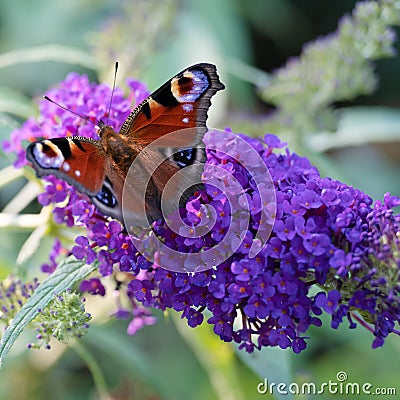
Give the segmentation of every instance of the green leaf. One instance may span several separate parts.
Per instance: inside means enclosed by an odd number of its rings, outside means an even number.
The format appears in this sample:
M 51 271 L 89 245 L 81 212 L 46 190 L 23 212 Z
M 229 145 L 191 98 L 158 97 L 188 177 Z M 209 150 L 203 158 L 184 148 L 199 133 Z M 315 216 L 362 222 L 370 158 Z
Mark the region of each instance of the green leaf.
M 280 383 L 284 383 L 288 386 L 293 380 L 289 356 L 289 351 L 273 347 L 268 348 L 264 348 L 251 354 L 248 353 L 242 350 L 237 349 L 237 353 L 244 363 L 261 378 L 260 385 L 261 394 L 271 394 L 270 392 L 263 393 L 264 390 L 268 389 L 265 384 L 270 385 L 271 383 L 275 383 L 275 388 Z M 272 394 L 276 398 L 286 399 L 287 400 L 294 397 L 289 393 L 287 394 L 281 394 L 275 391 Z
M 0 113 L 0 139 L 4 139 L 9 138 L 11 132 L 19 127 L 19 125 L 14 119 L 3 113 Z
M 309 146 L 315 151 L 323 151 L 350 146 L 358 146 L 370 143 L 397 142 L 400 141 L 400 110 L 386 107 L 351 107 L 340 111 L 338 128 L 336 133 L 326 132 L 317 134 L 309 138 Z
M 90 265 L 86 265 L 84 261 L 79 261 L 72 257 L 68 257 L 63 263 L 59 265 L 55 272 L 46 279 L 38 288 L 29 300 L 23 306 L 17 314 L 10 325 L 4 333 L 0 343 L 0 367 L 1 367 L 8 352 L 24 328 L 37 316 L 40 309 L 44 309 L 54 298 L 55 295 L 63 292 L 82 279 L 97 268 L 97 263 Z
M 11 51 L 0 55 L 0 68 L 8 67 L 17 64 L 34 62 L 53 61 L 80 65 L 90 69 L 96 69 L 96 64 L 94 58 L 85 51 L 69 46 L 54 44 L 39 46 Z
M 31 116 L 36 114 L 36 107 L 34 107 L 30 99 L 19 92 L 10 88 L 6 87 L 0 87 L 0 112 L 10 113 L 25 119 L 29 118 Z
M 23 170 L 21 169 L 17 169 L 13 166 L 8 166 L 0 171 L 0 189 L 5 186 L 14 181 L 22 177 L 23 177 Z M 1 115 L 0 117 L 0 127 L 1 125 Z
M 235 352 L 231 345 L 221 341 L 208 324 L 203 324 L 193 329 L 188 326 L 186 320 L 180 319 L 178 315 L 174 313 L 171 315 L 176 326 L 181 336 L 187 343 L 206 372 L 213 387 L 219 398 L 235 400 L 242 400 L 249 397 L 245 395 L 243 386 L 244 382 L 244 377 L 239 375 L 235 359 Z
M 90 332 L 82 339 L 84 343 L 91 345 L 96 349 L 95 353 L 100 355 L 100 352 L 104 352 L 109 360 L 118 360 L 119 366 L 132 375 L 137 375 L 151 384 L 160 393 L 166 392 L 159 378 L 159 375 L 154 373 L 154 367 L 143 349 L 136 345 L 131 336 L 128 335 L 125 330 L 116 330 L 111 326 L 104 325 L 102 326 L 95 326 L 91 327 Z

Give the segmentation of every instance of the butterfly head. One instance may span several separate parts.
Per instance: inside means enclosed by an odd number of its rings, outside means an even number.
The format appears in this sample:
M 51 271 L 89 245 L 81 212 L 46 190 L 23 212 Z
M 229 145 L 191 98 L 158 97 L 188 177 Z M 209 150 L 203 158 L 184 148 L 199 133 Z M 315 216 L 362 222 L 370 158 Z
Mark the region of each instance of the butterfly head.
M 101 139 L 115 133 L 114 129 L 109 125 L 100 120 L 97 125 L 98 125 L 99 129 L 98 128 L 97 134 L 100 138 Z

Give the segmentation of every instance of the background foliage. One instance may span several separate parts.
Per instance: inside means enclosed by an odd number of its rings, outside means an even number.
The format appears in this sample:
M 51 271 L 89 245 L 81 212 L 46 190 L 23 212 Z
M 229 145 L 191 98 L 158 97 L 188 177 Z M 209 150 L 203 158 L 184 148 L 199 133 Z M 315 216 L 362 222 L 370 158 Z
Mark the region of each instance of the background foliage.
M 379 81 L 373 94 L 334 100 L 334 113 L 326 117 L 321 114 L 323 123 L 303 132 L 272 117 L 271 72 L 285 64 L 290 57 L 299 55 L 305 43 L 334 31 L 341 16 L 354 8 L 355 1 L 313 2 L 309 0 L 253 0 L 250 5 L 244 0 L 167 1 L 143 0 L 115 2 L 108 0 L 34 1 L 0 3 L 0 139 L 5 139 L 20 122 L 37 112 L 34 100 L 72 70 L 88 74 L 92 80 L 111 83 L 114 60 L 120 61 L 119 85 L 128 75 L 143 80 L 152 90 L 192 62 L 206 61 L 216 63 L 227 89 L 213 100 L 210 126 L 231 128 L 254 136 L 270 132 L 282 137 L 300 154 L 309 156 L 323 173 L 340 179 L 363 190 L 375 198 L 382 198 L 385 191 L 400 195 L 399 165 L 400 161 L 400 79 L 400 56 L 382 59 L 373 64 Z M 238 355 L 230 345 L 219 342 L 205 326 L 190 331 L 174 316 L 159 315 L 158 323 L 129 338 L 125 332 L 127 323 L 107 318 L 112 311 L 112 300 L 88 299 L 88 308 L 95 317 L 88 334 L 79 346 L 54 345 L 52 351 L 26 351 L 25 344 L 30 338 L 21 337 L 0 376 L 0 399 L 38 399 L 54 397 L 57 392 L 57 399 L 84 399 L 96 397 L 88 366 L 83 361 L 89 352 L 104 374 L 106 383 L 115 399 L 258 399 L 257 384 L 266 376 L 272 381 L 322 382 L 335 378 L 337 371 L 344 370 L 353 382 L 370 382 L 375 386 L 396 386 L 400 370 L 397 360 L 400 352 L 399 341 L 392 337 L 386 340 L 385 347 L 372 351 L 370 334 L 361 328 L 350 331 L 344 325 L 337 331 L 330 330 L 328 319 L 324 328 L 312 329 L 308 349 L 298 356 L 279 351 L 258 353 L 254 356 Z M 38 265 L 47 258 L 50 239 L 43 233 L 40 237 L 40 246 L 36 249 L 29 224 L 5 223 L 3 218 L 0 222 L 0 274 L 2 279 L 13 272 L 27 279 L 38 274 Z M 27 182 L 9 167 L 12 159 L 1 153 L 0 164 L 0 203 L 3 213 L 18 210 L 18 202 L 9 203 Z M 32 203 L 23 212 L 39 212 L 39 207 Z M 40 189 L 27 188 L 25 193 L 34 194 Z M 19 252 L 24 243 L 28 251 Z M 298 106 L 297 115 L 305 111 Z

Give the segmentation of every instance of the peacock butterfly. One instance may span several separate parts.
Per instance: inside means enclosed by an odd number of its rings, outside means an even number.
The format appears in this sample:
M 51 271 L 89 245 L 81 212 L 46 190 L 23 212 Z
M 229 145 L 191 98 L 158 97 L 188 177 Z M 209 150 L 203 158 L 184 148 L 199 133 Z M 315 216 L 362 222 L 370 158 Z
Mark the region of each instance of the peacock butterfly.
M 117 132 L 109 125 L 98 121 L 100 141 L 80 136 L 48 139 L 32 143 L 28 146 L 26 156 L 33 166 L 38 177 L 53 175 L 66 181 L 88 196 L 96 207 L 104 214 L 123 221 L 123 209 L 122 204 L 124 185 L 132 163 L 141 155 L 139 175 L 150 175 L 144 196 L 146 207 L 135 209 L 135 199 L 127 203 L 132 213 L 137 214 L 137 221 L 147 220 L 151 222 L 162 216 L 161 203 L 164 188 L 171 177 L 183 168 L 196 164 L 201 165 L 205 162 L 204 146 L 202 146 L 202 138 L 207 131 L 206 122 L 211 97 L 225 86 L 220 81 L 214 65 L 206 63 L 201 63 L 189 67 L 176 75 L 154 92 L 134 109 Z M 186 180 L 198 182 L 202 172 L 201 168 L 192 168 Z M 134 177 L 131 186 L 132 198 L 135 194 L 134 179 L 143 180 L 142 176 Z M 193 193 L 185 191 L 181 201 Z M 152 146 L 150 151 L 145 151 L 153 142 L 157 142 L 157 146 Z M 157 168 L 150 167 L 156 162 Z

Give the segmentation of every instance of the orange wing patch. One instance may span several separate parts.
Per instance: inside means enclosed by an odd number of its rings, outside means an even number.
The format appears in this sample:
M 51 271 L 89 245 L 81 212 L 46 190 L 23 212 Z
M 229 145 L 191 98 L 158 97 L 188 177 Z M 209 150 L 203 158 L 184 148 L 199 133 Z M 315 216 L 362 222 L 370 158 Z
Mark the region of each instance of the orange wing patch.
M 211 104 L 210 98 L 219 90 L 223 90 L 224 86 L 220 81 L 214 65 L 205 63 L 192 66 L 177 75 L 153 93 L 132 112 L 121 128 L 120 133 L 131 137 L 137 143 L 145 145 L 169 133 L 188 128 L 196 128 L 186 132 L 187 138 L 182 141 L 182 138 L 175 140 L 170 135 L 163 146 L 180 147 L 189 147 L 198 144 L 201 140 L 202 136 L 207 130 L 206 126 L 207 112 Z
M 98 146 L 93 144 L 93 143 L 81 141 L 77 142 L 71 138 L 67 138 L 70 141 L 71 155 L 68 159 L 66 159 L 60 169 L 73 181 L 75 186 L 79 184 L 87 190 L 81 189 L 84 193 L 93 194 L 97 193 L 101 189 L 105 176 L 105 171 L 106 159 L 104 153 L 103 155 Z

